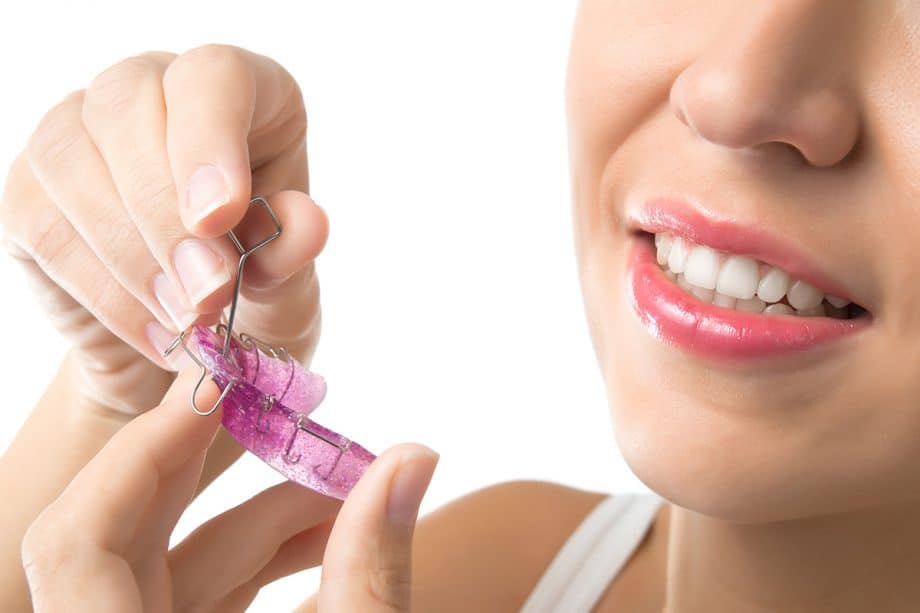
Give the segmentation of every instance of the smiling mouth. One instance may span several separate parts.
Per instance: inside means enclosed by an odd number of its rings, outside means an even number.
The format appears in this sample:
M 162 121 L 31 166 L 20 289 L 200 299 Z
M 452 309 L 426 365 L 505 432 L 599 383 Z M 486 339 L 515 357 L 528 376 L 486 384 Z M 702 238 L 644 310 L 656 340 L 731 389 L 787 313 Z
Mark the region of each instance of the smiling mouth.
M 661 198 L 627 207 L 627 226 L 633 239 L 627 274 L 627 295 L 633 311 L 652 336 L 699 356 L 735 361 L 785 355 L 838 341 L 870 328 L 874 318 L 870 310 L 853 300 L 852 290 L 802 253 L 795 244 L 766 230 L 763 225 L 740 224 L 690 203 Z
M 826 317 L 836 319 L 852 319 L 869 316 L 866 309 L 850 300 L 825 293 L 802 279 L 798 279 L 782 268 L 767 264 L 752 257 L 719 251 L 668 231 L 653 233 L 639 232 L 644 240 L 653 241 L 657 263 L 667 278 L 702 302 L 726 309 L 754 314 L 771 315 L 794 315 L 800 317 Z

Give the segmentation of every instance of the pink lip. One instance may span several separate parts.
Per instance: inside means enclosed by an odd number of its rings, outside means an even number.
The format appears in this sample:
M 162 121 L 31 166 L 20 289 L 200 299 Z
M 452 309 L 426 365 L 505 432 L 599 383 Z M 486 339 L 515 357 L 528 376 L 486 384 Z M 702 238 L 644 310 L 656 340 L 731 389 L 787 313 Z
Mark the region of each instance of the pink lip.
M 669 232 L 720 251 L 749 256 L 786 271 L 793 277 L 807 282 L 823 292 L 860 304 L 849 296 L 846 289 L 815 266 L 792 244 L 787 243 L 761 229 L 746 226 L 713 216 L 688 203 L 669 199 L 656 199 L 628 211 L 630 227 L 652 233 Z

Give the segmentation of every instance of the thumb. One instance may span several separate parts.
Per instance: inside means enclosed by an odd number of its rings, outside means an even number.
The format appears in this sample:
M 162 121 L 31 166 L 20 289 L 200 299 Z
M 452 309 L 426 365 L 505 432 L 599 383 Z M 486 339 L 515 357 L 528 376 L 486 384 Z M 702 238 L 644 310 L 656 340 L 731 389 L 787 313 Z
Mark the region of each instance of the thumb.
M 308 363 L 319 336 L 320 318 L 319 288 L 314 261 L 325 245 L 328 234 L 328 219 L 324 211 L 305 193 L 286 189 L 266 197 L 282 228 L 278 237 L 254 252 L 246 261 L 235 329 L 257 337 L 275 346 L 283 346 L 300 362 Z M 253 204 L 236 231 L 243 246 L 248 249 L 272 234 L 276 228 L 264 207 Z
M 404 444 L 390 449 L 377 458 L 348 496 L 339 513 L 328 540 L 324 557 L 318 604 L 319 610 L 342 611 L 409 611 L 410 598 L 412 538 L 420 502 L 428 486 L 439 457 L 434 451 L 422 445 Z

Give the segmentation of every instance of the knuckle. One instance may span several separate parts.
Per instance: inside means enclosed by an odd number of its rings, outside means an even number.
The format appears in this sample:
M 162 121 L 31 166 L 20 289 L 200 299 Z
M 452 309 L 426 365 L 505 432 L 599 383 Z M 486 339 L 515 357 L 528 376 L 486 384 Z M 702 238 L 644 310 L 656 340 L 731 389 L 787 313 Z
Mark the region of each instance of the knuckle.
M 86 89 L 83 107 L 84 121 L 91 125 L 97 113 L 104 115 L 115 113 L 122 113 L 134 107 L 142 97 L 159 88 L 162 76 L 162 63 L 151 55 L 138 55 L 121 61 L 105 70 L 94 78 Z
M 171 210 L 165 207 L 164 203 L 173 203 L 176 199 L 176 191 L 169 168 L 163 168 L 161 163 L 152 162 L 147 159 L 138 159 L 127 166 L 126 176 L 123 178 L 125 187 L 124 196 L 130 208 L 136 210 Z M 147 158 L 150 156 L 138 156 L 142 158 Z
M 305 134 L 307 127 L 307 113 L 303 93 L 299 83 L 285 67 L 271 58 L 267 58 L 273 67 L 272 71 L 283 86 L 284 90 L 282 107 L 278 115 L 285 118 L 287 131 L 298 132 Z
M 24 151 L 15 161 L 8 177 L 0 204 L 0 232 L 3 236 L 4 247 L 13 257 L 33 259 L 46 269 L 52 268 L 72 253 L 78 237 L 69 222 L 54 205 L 46 202 L 48 198 L 35 178 Z
M 35 519 L 25 532 L 21 544 L 21 556 L 23 564 L 27 572 L 42 573 L 55 568 L 61 564 L 66 557 L 67 541 L 66 533 L 61 530 L 60 522 L 56 521 L 53 507 L 48 507 Z
M 410 598 L 411 583 L 409 570 L 405 564 L 383 561 L 368 571 L 365 587 L 370 598 L 384 608 L 393 611 L 407 611 Z
M 149 51 L 142 54 L 138 57 L 145 57 L 156 63 L 159 68 L 160 72 L 178 57 L 177 53 L 160 50 L 156 50 L 154 51 Z
M 16 203 L 21 201 L 28 192 L 25 184 L 28 171 L 28 164 L 23 153 L 15 159 L 8 172 L 5 179 L 2 198 L 0 198 L 0 224 L 7 233 L 12 229 L 13 223 L 18 219 Z
M 111 318 L 117 311 L 116 304 L 122 296 L 120 284 L 110 275 L 97 281 L 93 286 L 86 288 L 84 301 L 85 309 L 95 317 L 99 322 L 108 327 L 113 323 Z
M 68 221 L 63 216 L 55 215 L 48 221 L 37 223 L 25 240 L 25 248 L 44 268 L 49 270 L 56 269 L 59 262 L 65 260 L 72 251 L 76 236 Z
M 39 188 L 29 165 L 25 151 L 15 159 L 7 176 L 0 204 L 0 230 L 3 234 L 7 248 L 12 247 L 11 243 L 15 241 L 26 247 L 29 239 L 29 231 L 34 215 L 33 208 L 27 204 L 39 195 Z
M 207 44 L 191 50 L 178 57 L 168 68 L 164 77 L 164 82 L 168 84 L 174 81 L 182 81 L 204 70 L 213 73 L 224 74 L 239 78 L 251 78 L 251 67 L 246 58 L 246 52 L 241 48 L 229 45 L 217 44 Z
M 297 142 L 304 142 L 306 137 L 308 122 L 307 113 L 302 92 L 298 83 L 290 76 L 290 83 L 289 85 L 290 89 L 286 101 L 286 109 L 288 112 L 288 119 L 287 132 L 293 135 Z
M 80 141 L 82 127 L 79 123 L 80 119 L 79 109 L 75 114 L 74 109 L 78 109 L 82 106 L 83 94 L 82 90 L 72 94 L 50 110 L 42 119 L 28 141 L 26 151 L 30 162 L 33 166 L 43 168 L 57 166 L 67 159 L 69 151 Z

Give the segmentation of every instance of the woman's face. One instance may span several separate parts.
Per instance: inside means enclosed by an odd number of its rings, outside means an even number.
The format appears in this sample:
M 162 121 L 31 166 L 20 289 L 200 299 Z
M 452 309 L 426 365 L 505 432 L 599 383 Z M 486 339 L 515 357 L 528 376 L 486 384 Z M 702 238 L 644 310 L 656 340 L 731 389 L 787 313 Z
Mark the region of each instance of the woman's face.
M 567 86 L 576 245 L 587 316 L 608 391 L 618 444 L 631 468 L 650 487 L 676 504 L 716 517 L 745 522 L 785 519 L 847 510 L 920 496 L 920 183 L 920 3 L 916 0 L 775 0 L 768 2 L 726 2 L 718 0 L 583 0 L 575 26 Z M 662 264 L 653 241 L 658 233 Z

